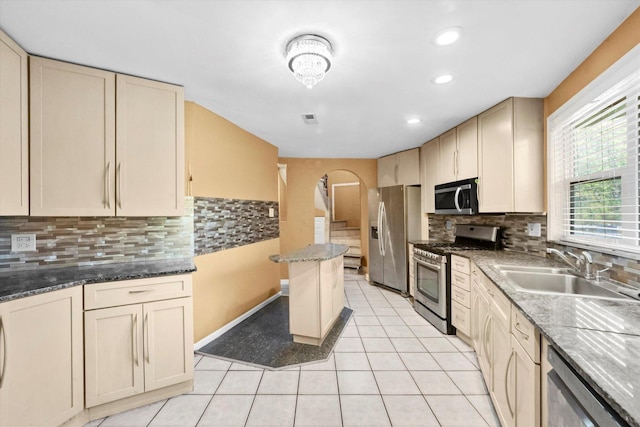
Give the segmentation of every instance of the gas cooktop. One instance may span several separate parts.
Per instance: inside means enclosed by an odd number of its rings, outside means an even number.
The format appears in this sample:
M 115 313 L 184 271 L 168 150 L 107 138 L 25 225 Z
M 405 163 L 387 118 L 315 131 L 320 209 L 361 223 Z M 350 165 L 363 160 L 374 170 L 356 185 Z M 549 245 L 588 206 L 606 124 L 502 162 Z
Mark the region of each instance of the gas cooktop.
M 464 225 L 457 225 L 455 241 L 451 242 L 436 241 L 432 242 L 415 244 L 414 248 L 422 251 L 445 255 L 455 251 L 484 250 L 496 250 L 501 247 L 500 234 L 500 227 Z

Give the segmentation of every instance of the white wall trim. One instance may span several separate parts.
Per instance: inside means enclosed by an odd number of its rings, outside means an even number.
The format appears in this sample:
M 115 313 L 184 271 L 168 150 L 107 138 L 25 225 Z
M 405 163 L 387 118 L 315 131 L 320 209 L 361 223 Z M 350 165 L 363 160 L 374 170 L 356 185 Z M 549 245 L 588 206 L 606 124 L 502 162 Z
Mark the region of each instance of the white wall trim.
M 289 280 L 287 279 L 281 279 L 280 283 L 281 289 L 281 294 L 284 296 L 288 296 L 289 294 Z
M 269 298 L 238 317 L 212 333 L 198 342 L 194 343 L 194 351 L 196 351 L 203 347 L 222 335 L 226 332 L 246 319 L 273 301 L 282 295 L 282 292 L 278 292 L 278 293 Z

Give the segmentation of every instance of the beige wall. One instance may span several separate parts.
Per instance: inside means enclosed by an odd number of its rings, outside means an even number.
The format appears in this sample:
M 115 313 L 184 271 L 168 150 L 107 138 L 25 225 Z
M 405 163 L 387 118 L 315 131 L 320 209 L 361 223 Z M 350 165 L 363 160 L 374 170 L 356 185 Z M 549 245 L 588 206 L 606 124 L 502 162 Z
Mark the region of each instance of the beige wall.
M 185 102 L 185 146 L 187 174 L 190 168 L 193 176 L 192 187 L 194 196 L 252 200 L 276 201 L 278 197 L 278 148 L 245 131 L 219 116 L 192 102 Z M 194 340 L 199 341 L 280 290 L 279 267 L 268 260 L 268 256 L 279 252 L 280 238 L 196 257 L 195 261 L 198 271 L 194 273 Z
M 329 196 L 333 198 L 332 202 L 335 213 L 335 219 L 347 221 L 347 227 L 359 227 L 361 222 L 361 205 L 360 200 L 361 196 L 360 192 L 361 190 L 359 186 L 339 186 L 333 187 L 334 184 L 339 184 L 359 182 L 359 177 L 348 171 L 334 171 L 328 174 L 328 186 Z
M 362 207 L 361 224 L 368 224 L 367 197 L 367 189 L 377 187 L 377 159 L 314 159 L 292 158 L 280 158 L 278 163 L 287 164 L 287 194 L 288 204 L 287 221 L 280 221 L 280 233 L 281 252 L 286 253 L 313 243 L 314 235 L 314 190 L 320 178 L 325 174 L 338 170 L 345 170 L 353 172 L 361 181 L 361 201 Z M 368 251 L 367 226 L 362 226 L 361 231 L 363 251 L 366 261 L 368 258 Z M 288 278 L 288 273 L 287 265 L 282 265 L 281 270 L 281 278 Z

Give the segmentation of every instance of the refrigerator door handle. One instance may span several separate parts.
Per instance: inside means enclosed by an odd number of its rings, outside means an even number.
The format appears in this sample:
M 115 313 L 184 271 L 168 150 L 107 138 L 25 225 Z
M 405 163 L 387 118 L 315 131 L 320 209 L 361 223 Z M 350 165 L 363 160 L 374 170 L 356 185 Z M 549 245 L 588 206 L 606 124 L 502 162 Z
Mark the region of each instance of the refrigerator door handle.
M 383 252 L 381 241 L 382 231 L 382 202 L 379 202 L 378 207 L 377 225 L 378 229 L 378 249 L 381 256 Z
M 381 221 L 382 225 L 382 236 L 384 236 L 380 239 L 382 248 L 382 255 L 386 257 L 386 242 L 385 237 L 387 233 L 386 232 L 386 208 L 384 202 L 381 203 L 382 209 Z

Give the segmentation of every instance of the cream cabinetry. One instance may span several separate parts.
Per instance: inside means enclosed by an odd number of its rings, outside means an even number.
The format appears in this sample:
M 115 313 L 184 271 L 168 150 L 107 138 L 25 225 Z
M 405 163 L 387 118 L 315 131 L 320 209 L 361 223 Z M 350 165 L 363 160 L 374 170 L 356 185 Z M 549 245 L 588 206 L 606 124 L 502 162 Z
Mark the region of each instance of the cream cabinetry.
M 28 187 L 28 57 L 27 53 L 3 32 L 0 30 L 0 215 L 29 215 Z
M 30 62 L 31 156 L 30 165 L 31 187 L 31 216 L 177 216 L 182 214 L 184 157 L 184 123 L 183 92 L 181 87 L 120 75 L 111 72 L 32 56 Z
M 452 311 L 452 324 L 463 334 L 467 337 L 471 336 L 471 309 L 470 311 L 471 302 L 470 261 L 466 258 L 455 255 L 451 255 L 451 289 Z
M 481 370 L 501 424 L 506 427 L 540 427 L 540 333 L 508 300 L 501 292 L 476 266 L 472 264 L 471 309 L 471 333 L 472 341 L 478 355 Z
M 408 244 L 408 258 L 409 280 L 409 296 L 414 297 L 416 292 L 415 271 L 415 262 L 413 257 L 414 249 L 414 244 Z
M 464 179 L 477 177 L 477 164 L 478 148 L 477 143 L 478 139 L 478 135 L 477 117 L 474 117 L 440 136 L 439 169 L 437 183 L 445 183 Z
M 478 117 L 478 144 L 479 210 L 486 213 L 497 212 L 540 212 L 544 211 L 543 160 L 543 104 L 541 99 L 523 98 L 510 98 L 482 113 Z
M 384 157 L 378 159 L 378 187 L 385 187 L 399 185 L 420 185 L 419 156 L 419 148 L 415 148 Z
M 74 287 L 6 302 L 0 304 L 0 362 L 2 367 L 0 371 L 0 426 L 58 426 L 83 411 L 82 287 Z
M 290 302 L 289 306 L 290 330 L 295 342 L 320 346 L 344 307 L 344 292 L 343 257 L 339 256 L 328 260 L 300 262 L 293 262 L 289 263 L 290 281 Z
M 420 149 L 419 155 L 420 157 L 420 174 L 422 213 L 435 213 L 435 204 L 434 189 L 438 179 L 439 144 L 439 137 L 424 144 Z
M 85 285 L 85 359 L 86 407 L 90 408 L 103 404 L 187 381 L 193 380 L 193 335 L 191 275 L 174 276 Z

